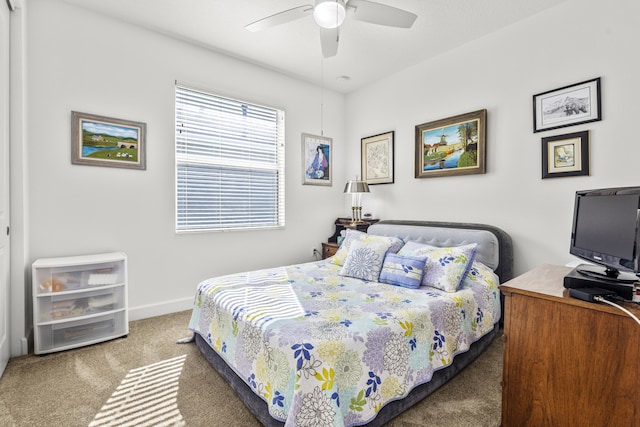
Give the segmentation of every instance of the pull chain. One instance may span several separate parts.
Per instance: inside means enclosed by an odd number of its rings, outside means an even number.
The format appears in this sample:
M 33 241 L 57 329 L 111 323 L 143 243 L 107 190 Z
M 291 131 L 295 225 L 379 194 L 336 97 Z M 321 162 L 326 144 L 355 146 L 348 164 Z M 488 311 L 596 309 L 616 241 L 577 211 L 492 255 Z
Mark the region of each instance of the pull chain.
M 324 63 L 324 59 L 321 57 L 321 90 L 321 102 L 320 109 L 321 107 L 320 116 L 320 126 L 321 130 L 320 135 L 324 137 L 324 131 L 323 127 L 324 119 L 323 115 L 324 105 L 324 72 L 323 67 Z

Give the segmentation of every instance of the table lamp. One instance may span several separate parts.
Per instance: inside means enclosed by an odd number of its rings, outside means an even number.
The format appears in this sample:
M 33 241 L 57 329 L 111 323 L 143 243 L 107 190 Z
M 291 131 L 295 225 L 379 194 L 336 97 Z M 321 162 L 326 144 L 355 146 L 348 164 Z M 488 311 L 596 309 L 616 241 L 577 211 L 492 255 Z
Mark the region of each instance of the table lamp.
M 352 224 L 357 224 L 362 222 L 362 217 L 361 194 L 364 193 L 369 193 L 370 191 L 368 185 L 365 181 L 361 181 L 356 179 L 357 180 L 351 180 L 347 182 L 343 193 L 352 193 Z

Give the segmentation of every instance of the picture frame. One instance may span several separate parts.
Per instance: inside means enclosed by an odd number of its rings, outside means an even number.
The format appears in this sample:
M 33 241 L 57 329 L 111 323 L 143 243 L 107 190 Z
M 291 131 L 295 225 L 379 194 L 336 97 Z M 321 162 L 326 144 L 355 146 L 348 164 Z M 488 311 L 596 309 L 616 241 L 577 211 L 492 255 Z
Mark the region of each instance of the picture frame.
M 72 164 L 124 168 L 146 170 L 146 123 L 72 111 L 71 128 Z
M 394 141 L 395 131 L 391 131 L 384 133 L 367 137 L 361 139 L 361 178 L 369 185 L 394 183 Z
M 304 133 L 302 135 L 302 163 L 303 185 L 319 185 L 332 186 L 332 164 L 333 160 L 332 143 L 332 138 Z
M 593 79 L 533 95 L 533 127 L 534 133 L 602 120 L 600 77 Z
M 468 113 L 430 122 L 415 126 L 415 178 L 425 178 L 485 173 L 486 153 L 486 130 L 487 110 L 483 109 Z
M 542 179 L 573 176 L 589 175 L 589 131 L 582 131 L 573 133 L 546 137 L 542 138 Z

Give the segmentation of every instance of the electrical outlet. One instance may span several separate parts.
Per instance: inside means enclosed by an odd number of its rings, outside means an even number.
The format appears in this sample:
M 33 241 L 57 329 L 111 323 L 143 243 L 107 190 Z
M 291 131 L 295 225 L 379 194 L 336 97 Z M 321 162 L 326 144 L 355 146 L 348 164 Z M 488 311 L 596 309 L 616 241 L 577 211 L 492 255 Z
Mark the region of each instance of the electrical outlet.
M 317 253 L 317 249 L 314 247 L 312 247 L 311 256 L 314 257 L 315 257 Z

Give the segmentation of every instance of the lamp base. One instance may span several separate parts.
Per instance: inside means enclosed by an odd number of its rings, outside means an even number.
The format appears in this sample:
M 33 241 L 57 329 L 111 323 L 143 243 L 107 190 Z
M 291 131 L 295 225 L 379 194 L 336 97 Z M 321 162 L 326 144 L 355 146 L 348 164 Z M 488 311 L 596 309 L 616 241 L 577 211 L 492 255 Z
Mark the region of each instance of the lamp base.
M 358 206 L 352 206 L 352 220 L 351 224 L 352 226 L 357 225 L 363 223 L 361 215 L 362 209 L 362 207 Z

